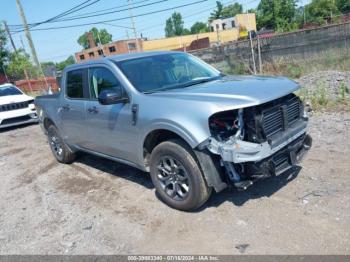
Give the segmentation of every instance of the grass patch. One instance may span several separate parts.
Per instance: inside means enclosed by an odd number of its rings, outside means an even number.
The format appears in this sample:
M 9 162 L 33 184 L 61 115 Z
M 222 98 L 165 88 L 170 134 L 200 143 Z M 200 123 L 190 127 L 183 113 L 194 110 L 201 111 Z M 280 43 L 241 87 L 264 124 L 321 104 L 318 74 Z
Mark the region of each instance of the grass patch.
M 339 86 L 339 100 L 341 101 L 345 101 L 346 99 L 346 97 L 349 93 L 349 89 L 345 84 L 343 81 Z
M 292 78 L 296 79 L 314 72 L 319 71 L 337 70 L 338 71 L 350 71 L 350 52 L 347 50 L 341 51 L 337 51 L 333 50 L 320 53 L 318 56 L 309 58 L 309 59 L 292 60 L 289 58 L 282 58 L 273 62 L 268 63 L 264 63 L 263 68 L 264 68 L 263 73 L 267 75 L 283 75 Z
M 350 111 L 350 100 L 348 95 L 349 89 L 344 85 L 339 86 L 340 94 L 338 99 L 331 99 L 327 89 L 324 84 L 325 83 L 320 83 L 318 89 L 311 91 L 306 87 L 300 89 L 296 93 L 301 99 L 303 101 L 307 104 L 309 104 L 314 111 L 329 110 L 341 110 Z

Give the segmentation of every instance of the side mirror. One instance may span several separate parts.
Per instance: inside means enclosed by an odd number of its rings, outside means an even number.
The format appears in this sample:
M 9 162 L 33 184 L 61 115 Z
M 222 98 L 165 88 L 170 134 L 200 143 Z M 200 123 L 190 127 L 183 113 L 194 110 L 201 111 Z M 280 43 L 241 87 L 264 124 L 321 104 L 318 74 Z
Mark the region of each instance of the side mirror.
M 128 102 L 129 99 L 124 95 L 123 96 L 122 90 L 114 90 L 110 89 L 108 90 L 103 90 L 99 95 L 98 100 L 100 104 L 105 105 L 115 104 L 120 103 L 124 103 Z

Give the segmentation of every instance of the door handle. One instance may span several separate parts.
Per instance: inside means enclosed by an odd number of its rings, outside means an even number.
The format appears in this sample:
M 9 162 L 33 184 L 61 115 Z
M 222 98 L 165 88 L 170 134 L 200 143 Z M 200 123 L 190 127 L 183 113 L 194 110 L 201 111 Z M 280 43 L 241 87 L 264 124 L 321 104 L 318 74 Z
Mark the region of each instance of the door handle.
M 88 108 L 87 111 L 92 114 L 94 114 L 98 113 L 98 110 L 96 106 L 95 106 Z
M 62 108 L 64 111 L 69 111 L 71 108 L 69 104 L 65 104 L 67 105 L 63 105 Z

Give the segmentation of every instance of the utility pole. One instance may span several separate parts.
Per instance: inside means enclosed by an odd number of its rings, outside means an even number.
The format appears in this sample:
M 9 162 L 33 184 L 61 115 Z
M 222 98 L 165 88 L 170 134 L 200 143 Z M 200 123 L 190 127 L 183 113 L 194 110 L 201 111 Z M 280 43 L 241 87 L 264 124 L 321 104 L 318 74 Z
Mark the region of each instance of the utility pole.
M 259 66 L 259 72 L 261 75 L 262 71 L 262 64 L 261 51 L 261 47 L 259 35 L 257 35 L 257 40 L 258 50 Z
M 10 32 L 7 24 L 5 20 L 3 21 L 5 29 L 10 39 L 11 44 L 15 52 L 17 52 L 17 50 L 13 40 L 12 36 Z
M 45 75 L 41 66 L 39 68 L 41 74 L 43 75 L 45 83 L 48 89 L 49 87 L 49 86 Z M 25 47 L 23 41 L 22 36 L 20 36 L 20 39 L 23 50 L 25 51 Z M 26 78 L 28 79 L 27 71 L 25 69 Z M 30 87 L 31 91 L 32 89 L 32 88 L 30 84 L 30 81 L 28 81 L 28 83 Z
M 2 65 L 2 69 L 5 75 L 6 81 L 9 83 L 10 82 L 7 75 L 4 65 Z
M 27 68 L 24 68 L 24 72 L 28 86 L 29 86 L 31 92 L 33 93 L 33 91 L 30 80 L 29 81 L 28 73 L 26 69 Z M 25 50 L 23 42 L 22 37 L 20 37 L 20 41 L 21 41 L 22 48 L 24 51 L 25 53 Z
M 139 44 L 137 36 L 137 32 L 136 31 L 134 19 L 133 14 L 131 8 L 132 10 L 132 0 L 128 0 L 128 4 L 129 14 L 131 19 L 132 27 L 134 35 L 134 36 L 136 43 L 136 47 L 137 51 L 140 51 Z
M 253 71 L 256 76 L 257 73 L 255 59 L 254 49 L 253 44 L 253 42 L 251 34 L 251 28 L 247 28 L 250 27 L 249 22 L 248 5 L 248 1 L 246 4 L 246 15 L 247 27 L 246 25 L 248 32 L 249 38 L 251 50 L 252 56 L 253 67 Z
M 6 21 L 3 21 L 5 29 L 8 35 L 12 46 L 15 52 L 16 53 L 17 53 L 17 49 L 13 40 L 12 36 L 10 32 L 7 24 Z M 23 69 L 26 80 L 28 85 L 31 92 L 33 92 L 32 88 L 28 75 L 27 69 L 25 68 Z M 8 79 L 6 75 L 7 81 Z M 23 46 L 23 43 L 22 44 Z
M 248 31 L 249 35 L 250 44 L 252 56 L 253 67 L 253 71 L 256 76 L 257 73 L 255 60 L 255 56 L 253 42 L 251 34 L 251 31 Z
M 31 50 L 32 55 L 34 62 L 39 70 L 41 68 L 37 55 L 33 42 L 31 36 L 27 22 L 22 5 L 21 4 L 20 0 L 16 0 L 17 7 L 22 20 L 23 25 L 26 37 L 28 41 L 29 46 Z

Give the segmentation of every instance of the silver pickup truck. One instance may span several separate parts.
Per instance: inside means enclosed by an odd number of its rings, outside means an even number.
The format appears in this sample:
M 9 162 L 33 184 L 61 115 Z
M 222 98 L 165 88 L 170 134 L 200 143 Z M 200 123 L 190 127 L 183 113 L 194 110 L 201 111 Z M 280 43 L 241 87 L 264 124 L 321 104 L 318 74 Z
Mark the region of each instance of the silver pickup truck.
M 180 52 L 146 52 L 109 57 L 67 67 L 63 72 L 60 93 L 37 97 L 35 103 L 43 130 L 47 135 L 52 152 L 60 163 L 69 163 L 73 161 L 77 152 L 82 151 L 124 163 L 150 173 L 152 181 L 160 198 L 171 207 L 182 210 L 193 210 L 204 204 L 213 190 L 218 192 L 230 186 L 243 190 L 250 186 L 257 180 L 282 173 L 299 163 L 304 154 L 311 146 L 311 138 L 307 133 L 307 118 L 301 100 L 292 93 L 299 88 L 298 84 L 284 77 L 244 76 L 227 76 L 192 55 Z

